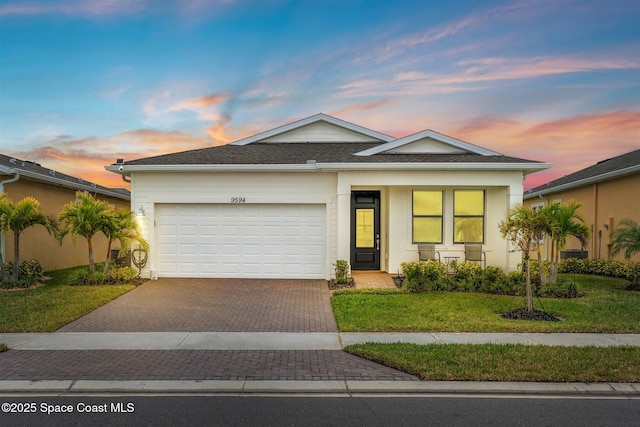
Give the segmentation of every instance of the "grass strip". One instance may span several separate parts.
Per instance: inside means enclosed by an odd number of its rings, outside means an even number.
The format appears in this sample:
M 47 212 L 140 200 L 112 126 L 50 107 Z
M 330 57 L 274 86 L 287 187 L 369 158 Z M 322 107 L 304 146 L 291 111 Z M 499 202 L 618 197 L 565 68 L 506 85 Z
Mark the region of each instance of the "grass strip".
M 570 299 L 542 298 L 534 302 L 535 307 L 564 318 L 563 322 L 548 322 L 504 319 L 498 314 L 526 306 L 523 297 L 506 296 L 476 293 L 448 292 L 430 292 L 411 294 L 399 292 L 385 293 L 363 290 L 343 290 L 333 295 L 331 302 L 339 330 L 343 331 L 450 332 L 578 332 L 601 333 L 640 333 L 640 292 L 623 290 L 629 283 L 621 279 L 583 275 L 563 275 L 579 283 L 579 290 L 587 292 L 585 297 Z
M 76 286 L 67 285 L 76 277 L 77 271 L 88 268 L 84 266 L 44 273 L 51 278 L 44 286 L 32 289 L 0 292 L 0 332 L 8 333 L 15 332 L 52 332 L 100 306 L 133 289 L 134 285 Z
M 640 347 L 578 347 L 536 346 L 517 344 L 438 344 L 420 345 L 404 343 L 383 344 L 379 343 L 366 343 L 344 347 L 347 352 L 414 375 L 423 380 L 438 381 L 502 381 L 525 382 L 640 382 Z

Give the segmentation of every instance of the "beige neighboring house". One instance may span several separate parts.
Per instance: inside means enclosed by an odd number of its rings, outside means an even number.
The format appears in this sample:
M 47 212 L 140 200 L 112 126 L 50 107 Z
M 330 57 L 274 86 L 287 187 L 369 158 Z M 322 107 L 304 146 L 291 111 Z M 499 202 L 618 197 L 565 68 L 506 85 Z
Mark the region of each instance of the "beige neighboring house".
M 591 230 L 592 236 L 586 250 L 590 259 L 610 259 L 610 235 L 621 219 L 630 218 L 640 223 L 640 149 L 619 156 L 601 161 L 594 165 L 527 191 L 524 196 L 525 206 L 536 208 L 555 202 L 566 202 L 574 199 L 582 204 L 581 212 Z M 579 243 L 574 239 L 567 244 L 567 249 L 572 250 L 580 249 Z M 549 248 L 545 245 L 542 252 L 549 258 Z M 640 261 L 640 253 L 631 258 L 635 261 Z M 625 260 L 621 253 L 614 259 Z
M 486 263 L 510 270 L 516 269 L 522 255 L 514 253 L 498 231 L 498 223 L 506 218 L 511 204 L 522 203 L 524 175 L 550 167 L 545 163 L 511 157 L 429 130 L 397 138 L 324 114 L 318 114 L 226 145 L 115 163 L 105 169 L 130 177 L 132 184 L 132 208 L 141 212 L 144 237 L 150 244 L 149 261 L 142 274 L 148 277 L 222 277 L 327 279 L 331 277 L 336 260 L 348 260 L 353 270 L 380 270 L 396 275 L 404 261 L 418 261 L 418 243 L 434 243 L 442 258 L 464 260 L 464 243 L 481 243 L 486 251 Z
M 75 200 L 75 194 L 77 190 L 87 191 L 97 198 L 105 201 L 115 208 L 130 208 L 130 193 L 124 189 L 111 189 L 46 168 L 35 162 L 23 160 L 0 154 L 0 192 L 6 193 L 15 203 L 30 195 L 39 200 L 44 211 L 49 215 L 57 217 L 64 205 Z M 49 235 L 42 226 L 37 225 L 24 231 L 20 239 L 20 260 L 37 259 L 42 265 L 45 271 L 54 270 L 88 264 L 87 243 L 83 238 L 78 238 L 76 245 L 68 235 L 61 247 L 54 237 Z M 0 244 L 5 261 L 12 261 L 14 252 L 13 232 L 2 234 Z M 94 255 L 97 262 L 104 261 L 107 246 L 105 236 L 99 235 L 94 242 Z

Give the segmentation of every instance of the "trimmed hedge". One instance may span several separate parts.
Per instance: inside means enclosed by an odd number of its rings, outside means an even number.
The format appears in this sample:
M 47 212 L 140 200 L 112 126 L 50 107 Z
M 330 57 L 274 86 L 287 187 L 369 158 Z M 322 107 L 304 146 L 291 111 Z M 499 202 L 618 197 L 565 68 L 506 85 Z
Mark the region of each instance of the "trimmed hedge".
M 618 278 L 623 278 L 633 283 L 640 281 L 640 263 L 636 262 L 625 263 L 613 260 L 593 259 L 585 259 L 569 258 L 560 261 L 558 268 L 559 273 L 590 274 Z
M 403 291 L 411 293 L 430 291 L 478 292 L 503 295 L 520 296 L 525 295 L 525 277 L 519 270 L 506 274 L 498 267 L 489 266 L 484 269 L 478 264 L 473 262 L 451 263 L 452 274 L 447 274 L 445 265 L 436 261 L 402 263 L 402 269 L 404 276 Z M 535 292 L 537 296 L 556 298 L 572 298 L 584 296 L 584 292 L 579 291 L 576 282 L 561 279 L 556 283 L 549 283 L 542 287 L 535 285 Z

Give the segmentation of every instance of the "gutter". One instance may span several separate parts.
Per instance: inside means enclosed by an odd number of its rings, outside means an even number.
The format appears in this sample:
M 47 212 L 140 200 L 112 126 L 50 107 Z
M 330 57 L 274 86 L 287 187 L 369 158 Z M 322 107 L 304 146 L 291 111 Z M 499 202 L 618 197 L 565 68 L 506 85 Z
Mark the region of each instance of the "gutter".
M 124 175 L 133 171 L 146 172 L 282 172 L 287 171 L 342 170 L 512 170 L 537 171 L 549 168 L 553 165 L 546 163 L 449 163 L 444 162 L 438 163 L 423 163 L 419 162 L 413 163 L 317 163 L 310 159 L 307 164 L 227 164 L 165 165 L 126 165 L 122 167 L 118 165 L 105 166 L 106 170 Z
M 27 176 L 42 182 L 46 182 L 77 190 L 77 189 L 86 190 L 92 193 L 97 193 L 125 200 L 129 200 L 129 197 L 123 194 L 113 191 L 95 187 L 84 183 L 69 181 L 50 176 L 43 179 L 41 174 L 31 172 L 26 170 L 22 170 L 22 175 Z

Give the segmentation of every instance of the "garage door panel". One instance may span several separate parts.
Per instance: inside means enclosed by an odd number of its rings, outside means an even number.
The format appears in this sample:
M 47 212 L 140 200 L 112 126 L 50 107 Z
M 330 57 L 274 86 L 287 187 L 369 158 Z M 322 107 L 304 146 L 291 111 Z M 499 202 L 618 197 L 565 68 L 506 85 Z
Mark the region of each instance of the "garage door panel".
M 158 272 L 161 277 L 269 277 L 324 278 L 325 254 L 325 205 L 254 205 L 186 204 L 182 205 L 157 205 L 157 262 Z

